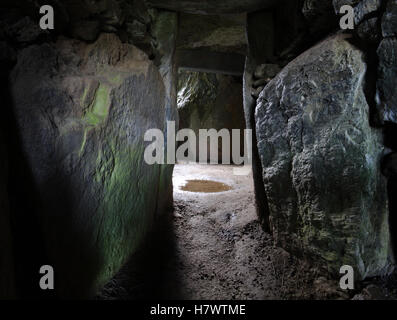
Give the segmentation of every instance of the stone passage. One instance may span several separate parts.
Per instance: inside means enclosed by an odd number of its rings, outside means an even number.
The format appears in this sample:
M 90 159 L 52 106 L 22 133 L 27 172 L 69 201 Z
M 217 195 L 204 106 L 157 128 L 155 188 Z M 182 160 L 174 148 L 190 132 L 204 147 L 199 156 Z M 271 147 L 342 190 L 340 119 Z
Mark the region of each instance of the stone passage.
M 244 131 L 245 127 L 244 118 L 242 87 L 241 79 L 237 77 L 197 72 L 180 72 L 179 76 L 178 95 L 178 100 L 179 124 L 180 129 L 192 129 L 199 138 L 199 129 L 214 129 L 218 131 L 225 129 L 230 130 L 230 137 L 233 129 L 239 129 L 241 133 L 240 138 L 241 143 L 240 150 L 244 150 Z M 218 155 L 219 163 L 222 163 L 222 143 L 218 143 Z M 199 159 L 199 144 L 197 140 L 196 147 L 197 145 L 197 162 Z M 210 146 L 208 141 L 208 162 L 210 159 Z M 232 142 L 230 142 L 230 150 L 232 150 Z
M 165 293 L 175 290 L 175 298 L 262 298 L 351 298 L 361 290 L 360 299 L 385 291 L 391 298 L 396 287 L 395 256 L 397 248 L 397 0 L 48 0 L 55 13 L 55 29 L 41 29 L 39 22 L 44 0 L 1 0 L 0 7 L 0 97 L 2 111 L 0 123 L 0 298 L 94 298 L 113 298 L 166 297 Z M 145 163 L 144 153 L 149 142 L 143 140 L 148 129 L 159 129 L 165 138 L 164 150 L 177 149 L 169 131 L 175 128 L 168 123 L 177 123 L 175 130 L 189 128 L 197 134 L 200 129 L 252 130 L 252 176 L 238 177 L 232 175 L 233 167 L 177 166 Z M 337 287 L 342 265 L 351 265 L 355 271 L 356 291 L 343 292 Z M 41 290 L 39 269 L 50 264 L 55 270 L 55 290 Z M 354 29 L 340 30 L 341 5 L 350 5 L 354 12 Z M 157 236 L 168 232 L 169 241 L 155 241 Z M 222 143 L 218 143 L 215 155 L 220 161 Z M 167 153 L 165 163 L 172 163 L 173 153 Z M 383 288 L 367 287 L 369 282 Z

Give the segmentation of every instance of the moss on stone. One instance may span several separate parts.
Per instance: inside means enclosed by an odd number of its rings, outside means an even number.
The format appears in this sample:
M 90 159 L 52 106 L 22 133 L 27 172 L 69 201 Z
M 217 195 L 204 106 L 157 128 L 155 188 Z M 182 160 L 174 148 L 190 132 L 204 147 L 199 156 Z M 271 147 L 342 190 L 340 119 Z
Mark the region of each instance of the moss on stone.
M 140 245 L 151 224 L 155 211 L 156 203 L 149 200 L 153 198 L 153 188 L 157 192 L 157 185 L 159 178 L 159 168 L 153 168 L 145 171 L 143 158 L 144 146 L 139 144 L 120 153 L 116 141 L 112 139 L 108 144 L 110 149 L 107 155 L 111 158 L 106 158 L 101 150 L 98 154 L 96 174 L 94 178 L 99 187 L 104 185 L 103 194 L 103 200 L 99 207 L 99 218 L 97 234 L 101 234 L 96 245 L 100 247 L 106 268 L 100 272 L 98 283 L 103 284 L 118 271 L 119 267 L 125 263 L 128 258 Z M 129 232 L 124 226 L 129 225 Z M 152 203 L 152 207 L 146 204 Z
M 94 127 L 102 123 L 106 118 L 109 112 L 110 106 L 110 93 L 111 89 L 106 85 L 100 84 L 96 91 L 95 96 L 92 102 L 84 116 L 84 121 L 89 125 Z
M 111 92 L 111 87 L 105 84 L 100 83 L 96 89 L 95 94 L 91 102 L 85 112 L 82 120 L 85 126 L 82 143 L 80 148 L 79 155 L 81 156 L 84 151 L 87 140 L 87 136 L 90 130 L 104 123 L 109 113 L 111 102 L 110 94 Z M 84 90 L 82 98 L 82 103 L 85 104 L 91 89 L 89 85 Z

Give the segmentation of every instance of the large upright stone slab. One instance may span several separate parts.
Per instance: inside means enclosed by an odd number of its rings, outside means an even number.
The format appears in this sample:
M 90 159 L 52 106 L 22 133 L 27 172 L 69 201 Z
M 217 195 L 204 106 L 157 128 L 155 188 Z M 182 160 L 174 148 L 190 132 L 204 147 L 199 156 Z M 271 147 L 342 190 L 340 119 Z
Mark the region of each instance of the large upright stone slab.
M 20 51 L 17 64 L 11 75 L 11 88 L 22 147 L 36 185 L 40 210 L 39 223 L 47 246 L 41 250 L 47 251 L 50 261 L 43 261 L 43 264 L 51 264 L 55 271 L 56 294 L 60 297 L 90 297 L 117 272 L 127 259 L 140 245 L 150 227 L 156 211 L 161 169 L 159 165 L 151 166 L 146 164 L 143 157 L 145 148 L 144 135 L 146 130 L 154 128 L 164 129 L 166 95 L 163 80 L 158 69 L 143 52 L 131 45 L 121 43 L 116 35 L 104 34 L 93 44 L 88 45 L 82 42 L 63 39 L 54 44 L 34 45 Z
M 157 42 L 155 63 L 158 67 L 164 83 L 165 89 L 164 127 L 164 135 L 167 136 L 167 121 L 174 121 L 178 124 L 177 97 L 177 74 L 178 76 L 176 57 L 176 44 L 178 33 L 178 14 L 173 12 L 158 10 L 155 21 L 154 20 L 152 30 Z M 173 191 L 172 178 L 174 165 L 162 165 L 158 200 L 158 213 L 163 213 L 173 206 Z M 165 141 L 165 148 L 167 148 L 168 141 Z
M 338 274 L 340 266 L 347 264 L 353 266 L 361 278 L 382 274 L 387 271 L 390 255 L 386 182 L 379 169 L 383 146 L 381 132 L 369 126 L 369 110 L 363 90 L 366 68 L 363 53 L 347 41 L 346 35 L 339 35 L 327 39 L 295 59 L 274 79 L 263 90 L 259 99 L 255 115 L 259 151 L 263 168 L 263 178 L 269 203 L 271 224 L 277 241 L 287 248 L 304 253 L 316 260 L 327 264 L 331 272 Z

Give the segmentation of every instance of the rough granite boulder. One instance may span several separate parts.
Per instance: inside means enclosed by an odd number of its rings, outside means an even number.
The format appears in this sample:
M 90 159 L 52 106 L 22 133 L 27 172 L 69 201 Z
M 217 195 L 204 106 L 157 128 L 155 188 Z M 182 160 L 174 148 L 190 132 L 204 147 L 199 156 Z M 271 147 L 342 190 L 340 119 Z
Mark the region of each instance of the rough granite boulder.
M 326 263 L 330 271 L 337 275 L 341 266 L 347 264 L 353 266 L 360 278 L 384 274 L 389 266 L 390 247 L 386 182 L 380 171 L 380 159 L 383 147 L 381 131 L 370 127 L 368 117 L 369 108 L 363 91 L 366 68 L 363 53 L 348 42 L 345 35 L 339 35 L 327 39 L 295 59 L 274 79 L 265 87 L 259 98 L 255 116 L 259 151 L 263 168 L 263 178 L 269 204 L 271 225 L 277 242 L 288 248 L 315 258 Z
M 166 96 L 163 80 L 158 69 L 143 52 L 131 45 L 121 43 L 117 36 L 105 33 L 93 44 L 63 39 L 54 44 L 33 45 L 19 52 L 18 62 L 11 75 L 11 87 L 16 117 L 22 142 L 22 147 L 32 173 L 39 197 L 37 201 L 41 209 L 39 218 L 47 248 L 49 263 L 54 266 L 57 296 L 62 297 L 91 297 L 115 274 L 128 258 L 140 245 L 150 227 L 158 208 L 156 199 L 164 195 L 159 194 L 160 166 L 150 166 L 145 163 L 143 155 L 146 144 L 143 139 L 146 130 L 154 128 L 164 129 Z

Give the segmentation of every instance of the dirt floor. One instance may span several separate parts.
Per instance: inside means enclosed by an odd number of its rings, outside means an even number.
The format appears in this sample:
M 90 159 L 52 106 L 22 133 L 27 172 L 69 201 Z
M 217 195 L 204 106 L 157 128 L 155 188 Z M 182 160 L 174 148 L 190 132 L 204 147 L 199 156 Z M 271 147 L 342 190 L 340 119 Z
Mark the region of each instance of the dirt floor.
M 327 279 L 327 274 L 319 266 L 315 267 L 279 248 L 274 246 L 271 236 L 263 231 L 258 221 L 255 206 L 252 175 L 244 176 L 233 175 L 233 166 L 176 165 L 174 173 L 174 212 L 166 217 L 144 247 L 106 287 L 100 297 L 107 299 L 196 299 L 202 300 L 227 299 L 352 299 L 360 299 L 387 298 L 388 293 L 380 286 L 368 283 L 368 287 L 357 288 L 355 292 L 342 291 L 337 280 Z M 137 265 L 144 266 L 137 269 Z
M 262 230 L 256 214 L 252 175 L 244 176 L 233 175 L 233 166 L 177 165 L 174 172 L 174 198 L 175 204 L 174 221 L 179 263 L 177 267 L 181 276 L 182 296 L 187 299 L 286 299 L 310 298 L 314 295 L 327 296 L 330 292 L 337 297 L 344 297 L 344 293 L 337 291 L 337 283 L 330 283 L 320 275 L 318 269 L 313 268 L 295 258 L 282 249 L 273 246 L 272 238 Z M 184 187 L 189 180 L 204 180 L 215 181 L 231 187 L 229 191 L 214 193 L 202 193 L 185 191 Z M 318 285 L 314 284 L 313 279 L 317 279 Z M 331 290 L 333 285 L 336 290 Z

